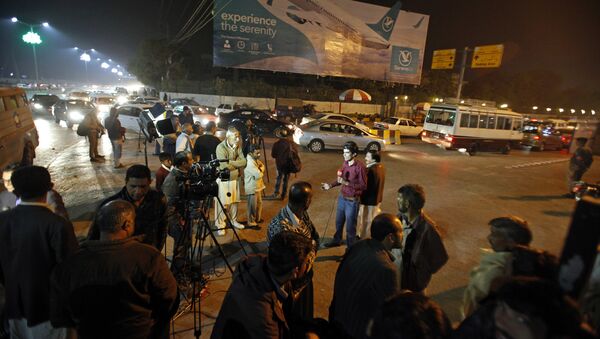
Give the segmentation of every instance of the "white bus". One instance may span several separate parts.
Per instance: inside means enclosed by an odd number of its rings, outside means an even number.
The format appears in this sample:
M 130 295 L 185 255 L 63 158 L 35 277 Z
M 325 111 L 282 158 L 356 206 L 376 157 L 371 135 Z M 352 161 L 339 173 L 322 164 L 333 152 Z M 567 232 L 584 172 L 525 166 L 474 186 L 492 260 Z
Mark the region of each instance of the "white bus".
M 426 142 L 436 144 L 445 149 L 463 149 L 472 155 L 479 151 L 499 151 L 506 154 L 513 148 L 519 148 L 523 135 L 523 118 L 521 114 L 501 109 L 462 105 L 437 104 L 431 106 L 426 116 L 422 136 L 422 140 Z

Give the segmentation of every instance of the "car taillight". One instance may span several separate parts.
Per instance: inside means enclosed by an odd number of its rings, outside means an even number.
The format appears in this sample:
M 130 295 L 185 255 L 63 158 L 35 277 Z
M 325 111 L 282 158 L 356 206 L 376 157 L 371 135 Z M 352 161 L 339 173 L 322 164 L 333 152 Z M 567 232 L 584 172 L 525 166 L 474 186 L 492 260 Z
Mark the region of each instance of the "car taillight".
M 427 136 L 427 132 L 426 131 L 422 131 L 422 136 Z
M 537 135 L 532 138 L 535 140 L 539 140 L 540 138 L 540 136 L 537 136 Z
M 566 138 L 565 137 L 561 137 L 561 141 L 564 141 L 562 142 L 566 141 Z

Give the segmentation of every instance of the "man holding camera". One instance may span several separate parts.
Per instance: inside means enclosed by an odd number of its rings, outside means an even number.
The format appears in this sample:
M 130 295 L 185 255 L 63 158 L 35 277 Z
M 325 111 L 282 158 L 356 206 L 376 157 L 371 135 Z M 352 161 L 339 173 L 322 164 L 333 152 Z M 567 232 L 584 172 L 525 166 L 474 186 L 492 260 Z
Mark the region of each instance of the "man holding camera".
M 220 163 L 220 170 L 228 169 L 230 172 L 230 176 L 229 180 L 217 179 L 219 190 L 218 197 L 224 208 L 217 202 L 215 208 L 215 225 L 219 235 L 225 235 L 226 220 L 225 213 L 228 211 L 232 226 L 238 229 L 244 229 L 244 225 L 240 224 L 237 220 L 237 205 L 239 202 L 240 192 L 239 188 L 240 172 L 246 165 L 246 159 L 243 153 L 240 143 L 240 133 L 235 127 L 231 127 L 227 130 L 225 140 L 218 145 L 216 149 L 216 153 L 217 159 L 224 159 L 229 161 Z
M 172 271 L 178 276 L 186 263 L 188 263 L 187 251 L 191 245 L 191 238 L 192 228 L 190 224 L 186 225 L 185 207 L 186 201 L 185 193 L 182 187 L 188 178 L 188 174 L 193 165 L 192 153 L 184 151 L 176 153 L 173 163 L 173 168 L 163 183 L 162 189 L 167 198 L 168 205 L 167 209 L 168 221 L 168 234 L 174 238 Z

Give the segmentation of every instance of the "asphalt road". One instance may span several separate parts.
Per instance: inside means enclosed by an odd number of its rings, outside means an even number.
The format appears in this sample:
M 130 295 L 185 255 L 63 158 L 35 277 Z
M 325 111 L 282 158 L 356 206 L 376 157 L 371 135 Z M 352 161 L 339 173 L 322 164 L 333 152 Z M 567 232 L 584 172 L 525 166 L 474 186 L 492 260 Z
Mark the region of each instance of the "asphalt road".
M 563 151 L 538 152 L 514 149 L 509 155 L 494 153 L 480 153 L 472 157 L 453 151 L 446 151 L 414 139 L 403 139 L 403 145 L 392 145 L 383 153 L 382 161 L 387 170 L 383 206 L 385 212 L 396 213 L 395 197 L 397 189 L 408 182 L 423 185 L 427 195 L 425 210 L 440 226 L 450 258 L 448 264 L 434 276 L 427 293 L 440 302 L 453 321 L 461 319 L 458 312 L 463 289 L 468 281 L 469 271 L 479 260 L 479 248 L 487 246 L 488 221 L 495 217 L 510 214 L 518 215 L 529 221 L 534 235 L 533 245 L 559 255 L 574 206 L 574 201 L 560 197 L 566 192 L 566 171 L 569 155 Z M 95 208 L 102 199 L 120 189 L 124 183 L 125 170 L 113 170 L 110 159 L 110 143 L 106 137 L 101 138 L 100 153 L 108 155 L 106 163 L 95 164 L 89 162 L 85 138 L 77 136 L 74 129 L 69 131 L 64 125 L 57 125 L 47 117 L 38 117 L 35 121 L 41 136 L 35 163 L 49 168 L 58 191 L 62 194 L 79 235 L 84 235 Z M 321 182 L 332 181 L 343 160 L 340 151 L 326 151 L 317 155 L 304 150 L 300 153 L 303 163 L 303 171 L 289 181 L 304 180 L 310 182 L 316 190 L 309 212 L 322 237 L 330 238 L 335 228 L 335 202 L 338 190 L 322 191 L 318 189 Z M 343 254 L 344 247 L 320 250 L 315 267 L 315 308 L 317 316 L 326 318 L 339 257 Z M 218 261 L 205 266 L 213 273 L 209 285 L 209 295 L 202 300 L 202 337 L 208 337 L 220 304 L 230 282 L 230 275 Z M 127 135 L 123 161 L 125 165 L 144 162 L 143 145 L 139 150 L 136 134 Z M 245 230 L 238 233 L 249 251 L 264 249 L 266 222 L 260 230 Z M 267 185 L 267 194 L 272 194 L 275 177 L 274 161 L 269 157 L 273 139 L 265 139 L 270 181 Z M 264 220 L 270 220 L 285 203 L 278 201 L 265 201 L 263 209 Z M 595 163 L 584 177 L 589 181 L 600 181 L 600 164 Z M 188 314 L 176 321 L 176 330 L 185 330 L 192 326 L 192 317 Z M 242 255 L 234 244 L 226 246 L 232 262 L 236 262 Z M 157 157 L 149 155 L 149 166 L 154 171 L 160 166 Z M 245 220 L 245 201 L 240 206 L 240 220 Z M 218 240 L 225 245 L 233 238 L 229 235 Z M 178 337 L 193 337 L 192 331 L 184 331 Z M 149 154 L 154 150 L 149 145 Z

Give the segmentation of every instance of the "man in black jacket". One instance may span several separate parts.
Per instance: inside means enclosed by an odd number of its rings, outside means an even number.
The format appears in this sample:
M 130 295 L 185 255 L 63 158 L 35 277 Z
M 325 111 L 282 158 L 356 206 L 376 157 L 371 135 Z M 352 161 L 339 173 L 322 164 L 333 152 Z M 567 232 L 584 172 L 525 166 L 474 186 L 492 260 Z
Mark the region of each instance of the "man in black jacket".
M 136 209 L 136 224 L 134 236 L 140 236 L 143 243 L 153 246 L 160 251 L 163 247 L 166 240 L 167 224 L 167 202 L 164 194 L 155 190 L 150 187 L 152 181 L 150 169 L 143 165 L 133 165 L 126 171 L 125 186 L 118 193 L 104 200 L 100 205 L 101 207 L 111 201 L 118 200 L 124 200 L 132 203 Z M 93 223 L 88 234 L 88 240 L 99 240 L 100 233 L 96 223 Z
M 125 138 L 125 128 L 122 127 L 119 119 L 118 118 L 118 112 L 116 107 L 111 107 L 109 115 L 104 122 L 105 127 L 107 130 L 109 139 L 110 139 L 113 151 L 114 169 L 124 168 L 120 161 L 122 154 L 122 149 Z
M 277 171 L 277 176 L 275 186 L 275 190 L 272 196 L 268 197 L 271 199 L 277 199 L 284 200 L 287 193 L 287 190 L 290 173 L 288 166 L 288 160 L 289 162 L 291 152 L 298 152 L 296 144 L 291 139 L 291 133 L 285 129 L 281 129 L 281 138 L 275 142 L 272 148 L 271 156 L 275 159 Z M 279 190 L 281 186 L 281 191 Z
M 207 162 L 215 158 L 216 160 L 216 149 L 221 140 L 217 137 L 215 135 L 217 129 L 215 122 L 210 121 L 206 124 L 205 133 L 197 138 L 196 139 L 193 151 L 193 156 L 198 160 L 202 162 Z
M 370 226 L 374 217 L 380 213 L 380 206 L 382 201 L 385 178 L 385 168 L 380 162 L 380 154 L 375 150 L 370 150 L 366 153 L 365 160 L 365 164 L 367 168 L 367 188 L 362 194 L 360 198 L 360 205 L 358 214 L 357 235 L 362 238 L 367 237 L 370 233 Z
M 135 232 L 135 207 L 129 202 L 122 200 L 114 200 L 100 207 L 96 220 L 100 233 L 100 239 L 86 242 L 78 252 L 56 267 L 52 275 L 51 290 L 51 320 L 53 325 L 75 327 L 80 338 L 167 338 L 169 321 L 178 304 L 177 284 L 169 269 L 166 261 L 159 251 L 131 237 Z
M 46 201 L 46 195 L 51 187 L 50 173 L 43 167 L 35 166 L 26 166 L 14 171 L 11 178 L 15 194 L 21 199 L 21 203 L 13 209 L 0 213 L 0 283 L 6 287 L 6 314 L 8 318 L 11 338 L 66 338 L 67 333 L 66 329 L 54 329 L 50 324 L 50 274 L 55 267 L 76 251 L 78 247 L 73 228 L 70 222 L 52 212 Z
M 402 224 L 395 215 L 383 213 L 374 218 L 371 228 L 371 238 L 362 240 L 349 247 L 337 271 L 334 286 L 334 293 L 329 312 L 329 320 L 341 333 L 340 337 L 348 337 L 358 339 L 367 338 L 367 326 L 369 322 L 384 301 L 400 291 L 400 281 L 399 270 L 393 262 L 394 258 L 390 252 L 391 249 L 401 247 L 402 241 Z

